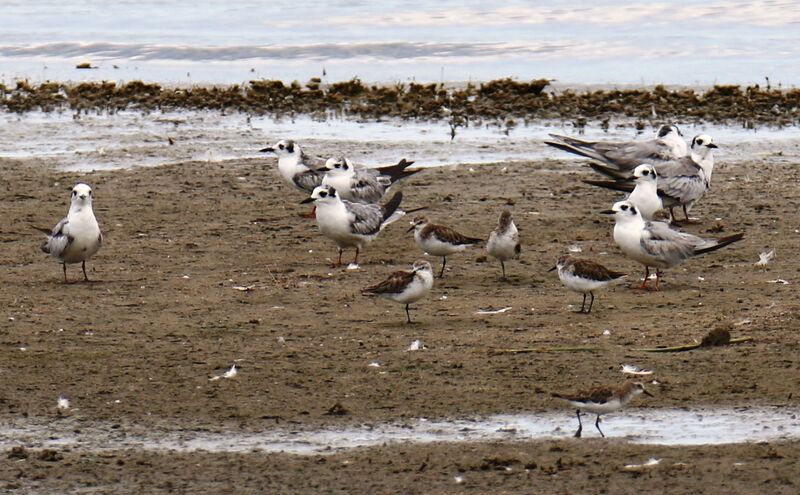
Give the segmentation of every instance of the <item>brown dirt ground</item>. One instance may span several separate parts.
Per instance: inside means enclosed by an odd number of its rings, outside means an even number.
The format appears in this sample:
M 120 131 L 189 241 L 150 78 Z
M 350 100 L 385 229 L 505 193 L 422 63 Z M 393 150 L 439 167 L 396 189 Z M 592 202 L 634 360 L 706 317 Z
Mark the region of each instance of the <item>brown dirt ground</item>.
M 612 220 L 595 212 L 608 207 L 615 196 L 577 182 L 589 173 L 565 162 L 549 161 L 426 170 L 404 183 L 406 208 L 431 204 L 429 215 L 472 235 L 487 235 L 502 208 L 512 208 L 522 235 L 524 258 L 508 265 L 511 281 L 501 282 L 497 263 L 481 261 L 480 249 L 449 258 L 447 278 L 412 310 L 418 325 L 406 326 L 400 305 L 361 297 L 358 290 L 422 257 L 402 222 L 388 227 L 364 254 L 360 270 L 331 269 L 335 246 L 318 233 L 314 222 L 298 218 L 302 196 L 279 182 L 271 160 L 246 160 L 79 174 L 54 171 L 45 165 L 1 160 L 4 225 L 0 233 L 2 278 L 0 333 L 0 418 L 56 418 L 55 397 L 68 395 L 74 407 L 67 414 L 85 421 L 131 423 L 152 427 L 261 430 L 279 423 L 300 429 L 426 417 L 442 418 L 561 409 L 548 393 L 622 382 L 619 364 L 627 361 L 656 370 L 655 398 L 638 399 L 634 407 L 797 405 L 798 337 L 798 167 L 766 158 L 719 167 L 711 194 L 692 212 L 704 220 L 689 231 L 746 232 L 746 240 L 668 271 L 662 293 L 633 291 L 624 285 L 599 294 L 592 315 L 573 314 L 581 296 L 566 291 L 548 270 L 568 245 L 579 241 L 588 257 L 637 277 L 640 266 L 622 257 L 611 238 Z M 677 448 L 632 445 L 620 440 L 572 439 L 518 443 L 400 445 L 355 450 L 328 456 L 128 452 L 98 453 L 64 450 L 59 461 L 0 458 L 0 490 L 11 492 L 168 492 L 573 493 L 680 492 L 731 493 L 797 493 L 799 443 Z M 37 251 L 41 236 L 28 225 L 50 226 L 65 213 L 69 187 L 79 179 L 95 184 L 95 209 L 108 241 L 90 265 L 92 282 L 63 285 L 60 266 Z M 736 323 L 734 335 L 755 337 L 751 344 L 677 354 L 644 354 L 637 348 L 693 342 L 718 323 Z M 597 353 L 497 354 L 493 349 L 570 345 L 600 347 Z M 661 456 L 663 464 L 643 474 L 624 472 L 621 465 Z M 764 269 L 753 267 L 760 251 L 775 248 L 778 258 Z M 236 361 L 241 374 L 232 380 L 208 381 Z M 477 316 L 474 311 L 486 307 L 514 307 L 503 315 Z M 423 340 L 426 351 L 405 352 L 413 339 Z M 348 411 L 344 416 L 324 415 L 337 402 Z M 79 267 L 71 266 L 70 280 L 79 280 Z M 255 287 L 249 292 L 234 290 L 236 285 Z M 380 361 L 382 374 L 367 364 Z M 791 284 L 768 283 L 780 278 Z

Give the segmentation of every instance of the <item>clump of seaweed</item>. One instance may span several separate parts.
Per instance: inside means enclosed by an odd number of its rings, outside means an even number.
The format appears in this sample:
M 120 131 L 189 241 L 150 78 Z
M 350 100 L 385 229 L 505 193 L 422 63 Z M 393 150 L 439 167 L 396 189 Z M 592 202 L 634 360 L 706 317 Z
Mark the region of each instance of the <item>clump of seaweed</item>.
M 655 120 L 703 121 L 752 127 L 758 123 L 792 125 L 800 122 L 800 90 L 758 86 L 717 85 L 705 91 L 684 88 L 669 89 L 662 85 L 649 89 L 574 90 L 546 91 L 550 84 L 548 79 L 537 79 L 527 82 L 507 78 L 477 84 L 449 85 L 438 83 L 420 84 L 366 85 L 359 78 L 327 84 L 319 78 L 313 78 L 305 84 L 275 80 L 253 80 L 243 85 L 172 87 L 136 81 L 121 84 L 109 81 L 74 83 L 45 82 L 37 85 L 19 80 L 13 88 L 0 84 L 0 109 L 20 113 L 32 111 L 116 112 L 122 110 L 203 110 L 240 111 L 255 115 L 331 115 L 364 119 L 396 118 L 448 122 L 453 137 L 459 128 L 481 122 L 497 125 L 507 133 L 519 122 L 553 119 L 585 123 L 590 120 L 608 123 L 610 119 L 623 117 L 640 123 L 641 127 Z

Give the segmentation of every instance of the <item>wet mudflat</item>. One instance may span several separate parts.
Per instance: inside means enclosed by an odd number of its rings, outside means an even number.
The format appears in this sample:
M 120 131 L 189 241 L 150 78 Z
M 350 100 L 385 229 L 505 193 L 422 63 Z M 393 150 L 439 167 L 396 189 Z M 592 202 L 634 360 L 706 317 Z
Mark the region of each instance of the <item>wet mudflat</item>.
M 615 436 L 611 416 L 606 424 L 607 439 L 569 440 L 573 412 L 550 397 L 550 393 L 624 381 L 618 365 L 628 363 L 654 370 L 653 398 L 640 397 L 631 406 L 639 416 L 660 408 L 761 407 L 797 410 L 797 267 L 798 213 L 796 164 L 772 154 L 741 160 L 728 156 L 715 172 L 712 192 L 693 211 L 703 222 L 686 230 L 710 236 L 746 231 L 745 241 L 667 271 L 663 293 L 633 291 L 640 267 L 622 257 L 611 238 L 612 220 L 595 212 L 609 207 L 615 196 L 579 183 L 590 174 L 575 162 L 543 161 L 426 170 L 404 183 L 405 207 L 430 206 L 429 216 L 471 235 L 486 236 L 503 208 L 511 208 L 522 233 L 523 259 L 508 265 L 510 281 L 499 281 L 500 269 L 477 249 L 449 258 L 446 279 L 435 286 L 432 297 L 414 306 L 415 325 L 405 325 L 400 305 L 361 297 L 359 290 L 420 257 L 403 221 L 388 227 L 364 254 L 358 271 L 329 267 L 336 248 L 318 233 L 313 222 L 299 218 L 301 196 L 279 182 L 271 160 L 239 160 L 216 163 L 192 162 L 153 168 L 79 174 L 54 171 L 44 163 L 1 161 L 6 226 L 0 232 L 4 315 L 0 323 L 0 418 L 79 423 L 78 429 L 102 425 L 192 431 L 256 433 L 278 427 L 286 429 L 347 428 L 362 425 L 564 411 L 564 438 L 536 441 L 488 441 L 475 443 L 391 444 L 324 455 L 83 450 L 70 445 L 6 450 L 0 463 L 4 490 L 25 492 L 80 491 L 185 491 L 242 492 L 273 491 L 486 492 L 631 492 L 666 487 L 687 491 L 716 489 L 721 493 L 796 492 L 798 442 L 686 447 L 638 445 Z M 28 224 L 50 226 L 66 212 L 67 189 L 79 179 L 94 184 L 96 213 L 107 236 L 107 244 L 90 264 L 92 283 L 62 284 L 60 267 L 37 251 L 40 237 Z M 547 269 L 573 243 L 589 258 L 630 274 L 630 282 L 599 294 L 592 315 L 575 315 L 581 297 L 567 292 Z M 679 353 L 649 354 L 639 348 L 690 343 L 721 323 L 732 325 L 734 335 L 755 338 L 742 345 Z M 595 351 L 507 353 L 503 349 L 585 347 Z M 759 252 L 775 249 L 778 257 L 764 268 L 754 267 Z M 210 381 L 234 365 L 240 370 L 235 378 Z M 662 461 L 653 467 L 624 469 L 653 457 Z M 58 413 L 57 397 L 68 396 L 71 408 Z M 507 308 L 502 314 L 476 314 L 479 310 Z M 79 281 L 79 268 L 70 267 L 70 279 Z M 407 351 L 414 340 L 421 340 L 421 350 Z

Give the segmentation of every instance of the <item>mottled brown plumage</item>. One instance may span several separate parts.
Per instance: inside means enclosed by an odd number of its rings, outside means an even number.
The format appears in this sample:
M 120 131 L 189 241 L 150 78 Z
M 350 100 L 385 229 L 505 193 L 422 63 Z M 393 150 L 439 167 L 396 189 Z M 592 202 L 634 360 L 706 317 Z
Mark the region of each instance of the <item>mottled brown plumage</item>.
M 428 223 L 422 230 L 420 236 L 424 239 L 434 238 L 446 243 L 454 245 L 467 245 L 482 242 L 482 239 L 470 237 L 464 235 L 447 226 Z
M 362 294 L 367 295 L 394 294 L 402 292 L 413 280 L 415 275 L 414 271 L 399 270 L 392 273 L 383 281 L 367 288 L 362 291 Z
M 625 276 L 625 273 L 610 270 L 602 265 L 591 260 L 580 258 L 576 258 L 566 255 L 559 259 L 559 264 L 564 264 L 566 270 L 568 270 L 576 276 L 595 281 L 611 281 Z

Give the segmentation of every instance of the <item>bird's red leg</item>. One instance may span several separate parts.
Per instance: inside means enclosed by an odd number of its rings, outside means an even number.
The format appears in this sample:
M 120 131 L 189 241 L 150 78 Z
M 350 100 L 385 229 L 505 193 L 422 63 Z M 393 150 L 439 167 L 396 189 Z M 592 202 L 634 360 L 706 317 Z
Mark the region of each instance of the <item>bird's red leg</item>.
M 647 282 L 649 278 L 649 268 L 647 265 L 645 268 L 645 273 L 644 278 L 641 285 L 640 285 L 639 289 L 644 290 L 648 289 L 647 288 Z

